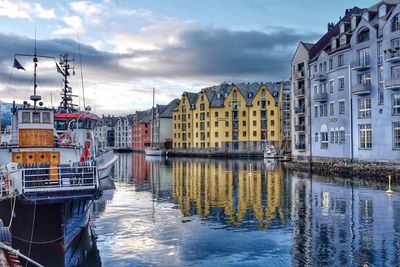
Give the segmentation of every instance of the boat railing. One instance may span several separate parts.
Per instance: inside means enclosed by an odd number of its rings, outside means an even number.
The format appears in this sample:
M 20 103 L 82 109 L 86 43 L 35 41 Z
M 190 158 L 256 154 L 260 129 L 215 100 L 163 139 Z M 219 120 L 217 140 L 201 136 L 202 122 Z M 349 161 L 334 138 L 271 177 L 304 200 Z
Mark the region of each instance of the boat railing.
M 83 164 L 75 166 L 71 166 L 66 164 L 55 167 L 51 167 L 49 166 L 41 167 L 21 168 L 22 186 L 22 193 L 37 192 L 51 192 L 70 191 L 92 189 L 96 189 L 98 185 L 96 166 L 89 164 Z

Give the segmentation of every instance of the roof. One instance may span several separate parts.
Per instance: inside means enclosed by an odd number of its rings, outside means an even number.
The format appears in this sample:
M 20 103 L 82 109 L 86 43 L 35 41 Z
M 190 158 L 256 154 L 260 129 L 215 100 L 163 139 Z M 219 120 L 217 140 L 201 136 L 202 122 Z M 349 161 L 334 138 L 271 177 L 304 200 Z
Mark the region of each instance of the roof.
M 77 112 L 75 113 L 58 113 L 54 115 L 54 118 L 57 119 L 89 119 L 98 120 L 99 122 L 100 118 L 95 114 L 82 112 Z
M 316 44 L 313 43 L 309 43 L 301 42 L 307 50 L 309 50 Z
M 189 103 L 191 106 L 197 102 L 197 99 L 199 94 L 197 93 L 188 92 L 184 92 L 184 95 L 185 93 L 188 99 Z
M 333 37 L 339 35 L 340 31 L 340 25 L 342 22 L 346 23 L 350 23 L 351 16 L 354 14 L 360 14 L 365 10 L 360 8 L 356 6 L 346 12 L 345 16 L 341 19 L 324 35 L 319 39 L 315 45 L 310 48 L 309 53 L 309 54 L 311 61 L 318 56 L 323 49 L 328 45 Z
M 176 98 L 166 105 L 158 105 L 156 106 L 161 108 L 156 112 L 159 114 L 159 118 L 172 118 L 172 114 L 173 110 L 174 110 L 178 107 L 180 100 L 177 98 Z

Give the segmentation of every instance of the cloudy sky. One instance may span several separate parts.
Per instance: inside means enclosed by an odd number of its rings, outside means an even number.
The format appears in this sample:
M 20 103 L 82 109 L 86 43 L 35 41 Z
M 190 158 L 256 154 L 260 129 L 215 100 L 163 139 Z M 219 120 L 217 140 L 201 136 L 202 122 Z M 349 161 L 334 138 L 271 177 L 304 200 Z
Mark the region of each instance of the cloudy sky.
M 332 1 L 310 0 L 283 1 L 269 0 L 205 0 L 189 1 L 185 0 L 67 1 L 34 1 L 0 0 L 0 100 L 6 101 L 27 99 L 32 92 L 32 63 L 23 58 L 18 58 L 27 71 L 11 69 L 15 53 L 33 53 L 35 30 L 36 30 L 38 54 L 57 56 L 65 52 L 76 58 L 76 74 L 70 81 L 77 94 L 82 95 L 79 60 L 78 37 L 80 45 L 86 101 L 98 114 L 125 114 L 150 107 L 152 102 L 151 89 L 156 88 L 156 103 L 166 103 L 186 91 L 197 91 L 203 87 L 228 82 L 277 81 L 289 78 L 291 58 L 299 41 L 314 42 L 324 33 L 328 22 L 337 22 L 339 17 L 344 15 L 345 9 L 355 6 L 368 7 L 378 1 L 360 1 L 338 0 Z M 53 104 L 57 106 L 61 85 L 61 78 L 56 72 L 54 61 L 41 59 L 38 71 L 39 79 L 39 91 L 47 105 L 51 105 L 53 95 Z

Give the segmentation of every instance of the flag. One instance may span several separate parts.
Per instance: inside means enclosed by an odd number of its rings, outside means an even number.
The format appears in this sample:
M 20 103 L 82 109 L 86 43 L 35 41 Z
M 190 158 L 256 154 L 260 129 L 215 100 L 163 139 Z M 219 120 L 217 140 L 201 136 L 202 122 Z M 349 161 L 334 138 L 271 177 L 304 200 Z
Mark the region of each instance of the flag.
M 14 59 L 13 68 L 17 68 L 18 70 L 23 69 L 21 70 L 25 70 L 25 69 L 15 57 Z
M 57 63 L 56 64 L 57 72 L 63 74 L 61 75 L 65 76 L 63 72 Z

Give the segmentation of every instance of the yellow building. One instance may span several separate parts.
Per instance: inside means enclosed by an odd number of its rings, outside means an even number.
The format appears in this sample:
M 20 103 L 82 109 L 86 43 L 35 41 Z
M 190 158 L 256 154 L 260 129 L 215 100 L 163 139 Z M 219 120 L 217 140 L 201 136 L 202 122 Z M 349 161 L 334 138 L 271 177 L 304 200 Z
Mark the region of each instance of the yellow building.
M 210 87 L 202 89 L 199 93 L 190 93 L 184 92 L 181 99 L 180 104 L 174 112 L 174 128 L 173 142 L 174 148 L 221 148 L 231 150 L 260 150 L 264 149 L 265 145 L 273 145 L 277 149 L 281 148 L 283 138 L 282 133 L 281 120 L 283 87 L 283 83 L 279 83 L 227 84 L 225 83 L 218 86 Z

